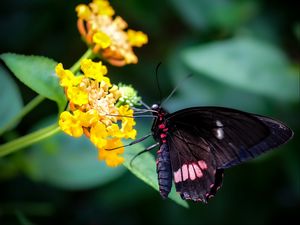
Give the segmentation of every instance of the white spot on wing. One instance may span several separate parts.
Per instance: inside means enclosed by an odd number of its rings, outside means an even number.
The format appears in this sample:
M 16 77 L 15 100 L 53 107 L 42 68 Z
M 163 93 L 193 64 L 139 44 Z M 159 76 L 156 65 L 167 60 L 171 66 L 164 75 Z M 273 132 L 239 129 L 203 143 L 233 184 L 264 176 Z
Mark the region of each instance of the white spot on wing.
M 222 121 L 217 120 L 216 123 L 217 127 L 222 127 L 224 125 L 220 122 Z
M 221 140 L 224 138 L 224 131 L 222 127 L 223 127 L 223 125 L 221 121 L 217 120 L 216 121 L 216 125 L 217 127 L 213 129 L 214 136 L 218 139 Z
M 224 138 L 224 132 L 222 128 L 217 128 L 215 131 L 215 136 L 220 140 Z

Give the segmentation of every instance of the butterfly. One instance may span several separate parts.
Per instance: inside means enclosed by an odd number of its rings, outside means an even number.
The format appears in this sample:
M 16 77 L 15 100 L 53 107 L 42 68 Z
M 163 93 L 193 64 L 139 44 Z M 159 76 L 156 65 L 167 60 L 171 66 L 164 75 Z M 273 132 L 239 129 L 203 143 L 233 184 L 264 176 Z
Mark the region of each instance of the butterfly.
M 159 146 L 156 162 L 157 166 L 158 181 L 160 194 L 163 198 L 167 198 L 172 186 L 172 180 L 175 184 L 176 190 L 184 200 L 201 201 L 206 203 L 209 198 L 213 197 L 221 186 L 225 169 L 239 164 L 254 158 L 268 151 L 285 143 L 293 137 L 293 131 L 280 121 L 263 116 L 249 113 L 230 108 L 216 107 L 196 107 L 183 109 L 169 114 L 164 108 L 157 104 L 153 104 L 151 108 L 152 113 L 155 118 L 150 132 L 157 143 L 145 150 L 149 150 L 156 146 Z

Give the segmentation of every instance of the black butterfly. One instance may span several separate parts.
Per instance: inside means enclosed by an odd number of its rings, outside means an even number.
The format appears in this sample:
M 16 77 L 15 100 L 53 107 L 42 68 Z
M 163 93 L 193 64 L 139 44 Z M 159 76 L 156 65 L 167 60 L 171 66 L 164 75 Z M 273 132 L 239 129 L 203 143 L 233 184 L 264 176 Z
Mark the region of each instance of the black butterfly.
M 159 105 L 155 104 L 150 108 L 155 118 L 152 128 L 152 135 L 157 143 L 144 151 L 151 150 L 154 146 L 160 146 L 157 155 L 157 168 L 159 189 L 162 197 L 166 198 L 170 192 L 173 179 L 177 190 L 183 199 L 206 202 L 210 197 L 214 196 L 216 192 L 220 187 L 222 183 L 223 175 L 225 169 L 256 157 L 261 154 L 286 142 L 291 139 L 293 135 L 293 131 L 281 122 L 267 117 L 248 113 L 233 109 L 218 107 L 197 107 L 184 109 L 173 113 L 169 113 Z

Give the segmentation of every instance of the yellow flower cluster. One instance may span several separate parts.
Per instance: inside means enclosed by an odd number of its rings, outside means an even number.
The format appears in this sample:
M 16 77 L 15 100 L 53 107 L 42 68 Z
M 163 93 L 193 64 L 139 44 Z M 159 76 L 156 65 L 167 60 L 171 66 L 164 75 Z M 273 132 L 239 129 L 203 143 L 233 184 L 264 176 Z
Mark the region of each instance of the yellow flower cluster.
M 89 59 L 85 59 L 81 61 L 81 70 L 84 74 L 76 76 L 69 70 L 64 69 L 60 62 L 56 67 L 56 73 L 60 80 L 60 84 L 65 90 L 66 95 L 69 101 L 69 111 L 65 111 L 61 113 L 59 121 L 60 128 L 66 133 L 74 137 L 81 137 L 84 133 L 99 150 L 99 159 L 105 160 L 108 166 L 117 166 L 125 160 L 119 155 L 124 152 L 124 147 L 116 148 L 123 145 L 121 139 L 126 138 L 134 139 L 136 135 L 136 130 L 132 128 L 135 124 L 133 116 L 133 111 L 128 104 L 117 104 L 121 94 L 117 85 L 112 85 L 109 78 L 105 76 L 107 73 L 107 68 L 103 65 L 101 61 L 96 63 Z M 108 149 L 118 148 L 114 150 Z
M 78 16 L 78 30 L 87 43 L 92 47 L 94 52 L 99 54 L 111 64 L 117 66 L 122 66 L 124 65 L 138 62 L 137 56 L 133 53 L 132 47 L 140 47 L 148 42 L 148 38 L 147 35 L 140 31 L 135 31 L 130 29 L 126 30 L 128 26 L 126 22 L 119 16 L 113 17 L 115 12 L 107 0 L 93 0 L 89 5 L 81 4 L 76 7 L 76 9 Z

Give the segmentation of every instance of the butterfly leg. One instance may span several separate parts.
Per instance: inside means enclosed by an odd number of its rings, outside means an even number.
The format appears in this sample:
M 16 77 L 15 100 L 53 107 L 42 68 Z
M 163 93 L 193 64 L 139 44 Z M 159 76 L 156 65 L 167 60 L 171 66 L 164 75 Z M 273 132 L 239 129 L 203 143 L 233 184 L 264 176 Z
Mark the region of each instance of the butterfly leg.
M 156 143 L 152 145 L 143 150 L 138 153 L 132 158 L 130 162 L 130 166 L 132 167 L 132 163 L 134 159 L 138 157 L 140 155 L 151 150 L 159 145 L 159 143 Z
M 127 147 L 141 142 L 148 138 L 148 137 L 152 136 L 152 133 L 150 133 L 138 139 L 133 141 L 128 144 L 121 146 L 119 146 L 114 148 L 104 149 L 107 151 L 115 150 L 123 147 Z

